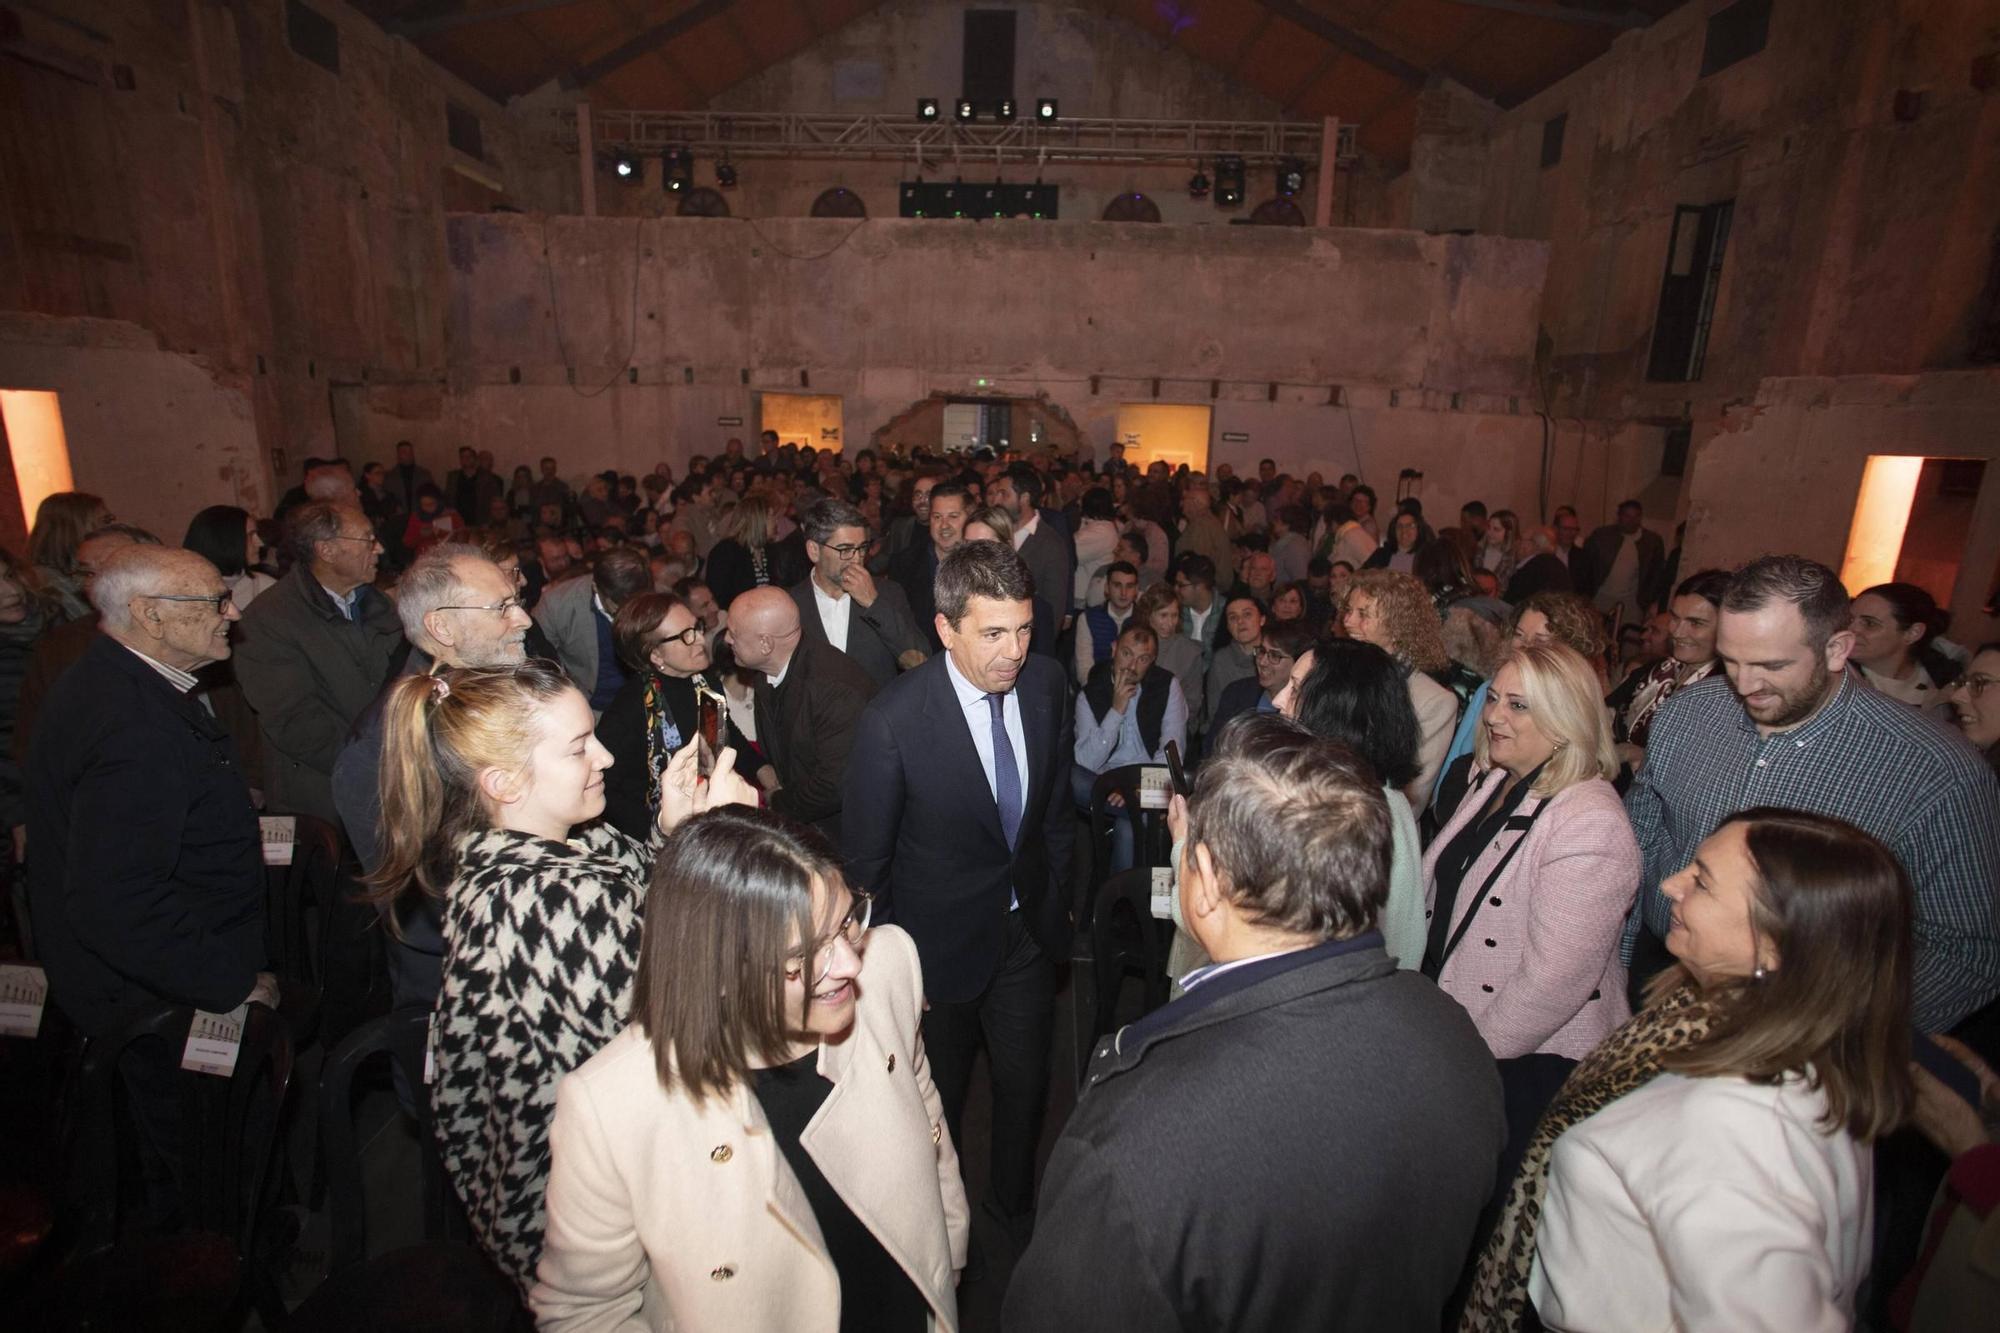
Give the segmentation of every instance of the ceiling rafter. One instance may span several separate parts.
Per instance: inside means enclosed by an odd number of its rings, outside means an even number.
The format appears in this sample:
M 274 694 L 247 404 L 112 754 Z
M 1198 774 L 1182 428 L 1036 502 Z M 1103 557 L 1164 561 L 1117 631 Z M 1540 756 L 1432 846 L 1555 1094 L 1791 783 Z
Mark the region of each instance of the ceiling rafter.
M 734 0 L 697 0 L 694 4 L 670 18 L 644 29 L 603 56 L 561 75 L 558 83 L 564 90 L 573 90 L 596 82 L 605 76 L 643 57 L 660 51 L 675 39 L 727 10 Z M 687 85 L 698 89 L 702 86 L 689 80 Z
M 1562 2 L 1550 3 L 1531 0 L 1445 0 L 1446 3 L 1538 18 L 1554 22 L 1610 27 L 1621 31 L 1648 27 L 1654 20 L 1651 15 L 1630 6 L 1620 6 L 1616 9 L 1592 7 Z
M 445 0 L 445 3 L 429 3 L 412 6 L 382 25 L 390 35 L 414 40 L 435 34 L 583 3 L 586 0 L 519 0 L 515 3 L 488 9 L 466 10 L 466 0 Z
M 1232 81 L 1242 82 L 1241 71 L 1250 54 L 1276 21 L 1276 16 L 1267 10 L 1260 21 L 1240 42 L 1225 71 Z M 1181 45 L 1176 34 L 1176 44 Z

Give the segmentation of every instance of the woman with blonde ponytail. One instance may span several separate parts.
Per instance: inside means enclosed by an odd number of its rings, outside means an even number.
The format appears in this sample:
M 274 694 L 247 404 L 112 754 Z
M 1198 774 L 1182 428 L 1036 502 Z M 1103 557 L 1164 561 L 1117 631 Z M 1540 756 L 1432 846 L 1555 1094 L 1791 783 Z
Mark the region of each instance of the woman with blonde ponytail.
M 552 662 L 530 661 L 521 665 L 405 677 L 392 687 L 384 709 L 381 778 L 381 863 L 370 880 L 377 894 L 420 892 L 441 900 L 445 948 L 443 983 L 432 1021 L 432 1096 L 441 1155 L 481 1243 L 493 1260 L 526 1292 L 541 1248 L 549 1126 L 556 1082 L 622 1030 L 630 1010 L 644 896 L 660 837 L 692 813 L 712 805 L 756 800 L 722 753 L 712 785 L 696 776 L 697 747 L 687 747 L 664 772 L 658 831 L 642 842 L 602 822 L 605 771 L 613 759 L 595 739 L 589 703 Z

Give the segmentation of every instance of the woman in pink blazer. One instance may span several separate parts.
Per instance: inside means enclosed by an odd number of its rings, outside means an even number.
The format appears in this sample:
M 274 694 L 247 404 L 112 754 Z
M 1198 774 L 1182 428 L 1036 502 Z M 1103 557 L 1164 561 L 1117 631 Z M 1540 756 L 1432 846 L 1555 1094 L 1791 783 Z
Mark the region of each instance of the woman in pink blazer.
M 956 1277 L 965 1262 L 969 1214 L 955 1154 L 921 1044 L 922 978 L 914 943 L 895 926 L 869 930 L 869 900 L 847 888 L 836 863 L 812 835 L 771 815 L 729 808 L 689 820 L 663 850 L 648 897 L 631 1027 L 559 1084 L 546 1203 L 547 1233 L 531 1304 L 541 1330 L 715 1330 L 720 1333 L 957 1328 Z
M 1424 857 L 1428 938 L 1423 969 L 1467 1009 L 1501 1066 L 1512 1146 L 1524 1146 L 1535 1120 L 1575 1063 L 1629 1016 L 1618 941 L 1641 874 L 1641 856 L 1621 802 L 1609 779 L 1619 768 L 1595 674 L 1575 650 L 1555 643 L 1517 648 L 1495 674 L 1475 742 L 1472 783 Z

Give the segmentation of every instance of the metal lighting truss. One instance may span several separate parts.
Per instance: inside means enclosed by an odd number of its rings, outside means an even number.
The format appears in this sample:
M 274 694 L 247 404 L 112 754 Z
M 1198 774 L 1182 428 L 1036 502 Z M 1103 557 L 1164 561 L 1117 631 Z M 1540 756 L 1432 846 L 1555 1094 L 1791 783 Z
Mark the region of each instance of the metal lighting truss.
M 673 145 L 706 157 L 913 161 L 918 171 L 961 164 L 1189 163 L 1233 155 L 1249 166 L 1274 166 L 1287 159 L 1319 163 L 1324 131 L 1320 122 L 1161 120 L 1066 117 L 1050 125 L 1028 117 L 1012 122 L 957 122 L 946 114 L 929 123 L 908 115 L 884 116 L 702 111 L 675 112 L 591 109 L 591 135 L 595 149 L 655 152 Z M 574 110 L 556 111 L 555 139 L 573 152 L 579 144 Z M 1338 126 L 1337 156 L 1343 166 L 1357 159 L 1353 125 Z

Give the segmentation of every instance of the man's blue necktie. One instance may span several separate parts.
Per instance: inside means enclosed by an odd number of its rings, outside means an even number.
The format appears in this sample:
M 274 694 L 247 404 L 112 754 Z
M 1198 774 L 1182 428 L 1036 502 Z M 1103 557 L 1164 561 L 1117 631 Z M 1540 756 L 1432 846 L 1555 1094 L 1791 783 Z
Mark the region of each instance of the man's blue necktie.
M 994 754 L 996 803 L 1003 833 L 1011 850 L 1016 845 L 1023 809 L 1023 796 L 1019 769 L 1006 729 L 1004 713 L 1005 694 L 989 693 L 986 697 L 990 708 Z

